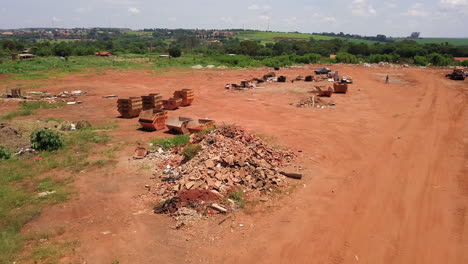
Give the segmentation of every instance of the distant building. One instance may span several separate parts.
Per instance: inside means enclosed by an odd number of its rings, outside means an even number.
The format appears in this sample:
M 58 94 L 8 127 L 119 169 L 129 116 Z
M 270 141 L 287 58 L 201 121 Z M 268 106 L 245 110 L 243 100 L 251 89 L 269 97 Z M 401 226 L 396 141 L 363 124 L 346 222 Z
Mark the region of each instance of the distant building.
M 36 57 L 35 55 L 31 54 L 19 54 L 18 57 L 23 60 L 24 59 L 32 59 Z
M 454 60 L 457 61 L 463 61 L 468 60 L 468 57 L 454 57 Z
M 108 57 L 114 55 L 110 52 L 104 51 L 98 51 L 100 52 L 96 52 L 95 55 L 98 56 L 102 56 L 106 57 L 106 56 Z
M 11 32 L 3 32 L 2 35 L 12 35 L 15 33 Z
M 336 57 L 336 55 L 334 54 L 332 54 L 328 57 L 331 59 L 335 59 Z

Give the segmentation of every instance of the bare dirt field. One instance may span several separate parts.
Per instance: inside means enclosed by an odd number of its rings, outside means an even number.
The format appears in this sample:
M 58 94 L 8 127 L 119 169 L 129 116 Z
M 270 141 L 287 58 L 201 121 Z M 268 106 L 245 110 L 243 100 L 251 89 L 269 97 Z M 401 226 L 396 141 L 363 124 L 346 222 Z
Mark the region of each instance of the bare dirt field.
M 159 263 L 378 263 L 412 264 L 468 263 L 468 162 L 468 132 L 466 106 L 468 83 L 444 79 L 446 71 L 438 69 L 403 68 L 393 69 L 340 65 L 333 68 L 342 74 L 352 76 L 354 81 L 347 94 L 335 94 L 330 98 L 337 106 L 323 109 L 298 108 L 290 104 L 307 97 L 314 83 L 296 82 L 265 84 L 265 88 L 238 92 L 224 90 L 225 83 L 237 83 L 242 79 L 264 76 L 270 69 L 214 70 L 176 69 L 155 73 L 138 70 L 71 75 L 61 79 L 45 81 L 40 89 L 52 92 L 83 90 L 89 94 L 81 98 L 83 104 L 38 111 L 34 118 L 54 117 L 72 121 L 85 119 L 94 124 L 103 124 L 114 120 L 119 127 L 109 132 L 113 139 L 111 144 L 120 146 L 117 162 L 102 168 L 87 169 L 75 176 L 74 186 L 76 193 L 71 201 L 46 209 L 39 218 L 25 226 L 24 232 L 64 226 L 66 231 L 58 239 L 80 241 L 74 253 L 62 259 L 63 263 Z M 175 89 L 194 88 L 195 100 L 192 106 L 169 112 L 169 116 L 209 117 L 221 123 L 234 123 L 254 132 L 271 137 L 274 142 L 299 153 L 299 162 L 304 168 L 304 177 L 292 192 L 258 206 L 253 210 L 235 213 L 223 223 L 224 216 L 214 217 L 179 230 L 175 230 L 173 220 L 167 216 L 154 214 L 145 194 L 151 172 L 139 169 L 130 159 L 137 142 L 148 142 L 152 138 L 169 136 L 163 132 L 141 132 L 136 119 L 121 119 L 116 109 L 116 98 L 104 99 L 103 95 L 116 94 L 120 97 L 143 95 L 158 91 L 168 98 Z M 282 69 L 276 73 L 292 77 L 311 74 L 312 68 Z M 2 112 L 13 110 L 16 105 L 4 103 L 0 106 Z M 390 77 L 390 84 L 383 84 L 387 73 Z

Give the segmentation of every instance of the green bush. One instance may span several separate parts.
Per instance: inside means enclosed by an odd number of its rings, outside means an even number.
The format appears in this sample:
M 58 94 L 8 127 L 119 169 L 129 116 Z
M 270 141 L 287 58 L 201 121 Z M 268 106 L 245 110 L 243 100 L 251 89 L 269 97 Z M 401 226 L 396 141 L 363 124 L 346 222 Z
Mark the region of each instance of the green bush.
M 0 160 L 6 160 L 10 158 L 11 157 L 11 153 L 6 147 L 2 146 L 0 146 Z
M 345 52 L 340 52 L 336 54 L 336 61 L 339 63 L 350 63 L 355 64 L 353 63 L 358 63 L 358 60 L 356 56 Z
M 188 144 L 183 150 L 183 154 L 185 158 L 185 160 L 189 160 L 196 156 L 198 153 L 202 148 L 200 144 Z
M 461 62 L 461 66 L 463 66 L 468 67 L 468 60 L 465 60 Z
M 179 48 L 175 47 L 171 47 L 168 51 L 169 51 L 169 55 L 172 57 L 176 58 L 181 56 L 181 50 Z
M 417 65 L 422 66 L 426 66 L 428 63 L 427 59 L 425 58 L 427 57 L 421 56 L 415 56 L 414 59 L 414 64 Z
M 42 150 L 51 151 L 56 150 L 62 147 L 63 145 L 63 141 L 59 134 L 50 130 L 46 129 L 41 129 L 43 130 L 34 130 L 31 134 L 30 138 L 32 147 L 35 149 Z
M 152 141 L 153 144 L 161 147 L 165 150 L 177 146 L 182 146 L 187 144 L 188 142 L 189 144 L 190 137 L 187 135 L 177 135 L 177 136 L 170 138 L 155 139 L 153 140 Z

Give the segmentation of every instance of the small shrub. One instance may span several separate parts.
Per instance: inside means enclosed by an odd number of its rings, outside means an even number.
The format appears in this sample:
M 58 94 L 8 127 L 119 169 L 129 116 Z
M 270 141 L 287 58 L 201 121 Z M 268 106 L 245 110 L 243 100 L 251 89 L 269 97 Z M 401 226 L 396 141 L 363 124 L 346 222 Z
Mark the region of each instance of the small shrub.
M 189 160 L 193 158 L 200 152 L 202 148 L 200 144 L 188 144 L 183 150 L 183 154 L 185 158 L 185 160 Z
M 6 147 L 2 146 L 0 146 L 0 160 L 6 160 L 10 158 L 11 157 L 11 153 Z
M 190 138 L 188 135 L 178 135 L 172 138 L 168 138 L 156 139 L 152 140 L 152 142 L 153 144 L 161 147 L 165 150 L 177 146 L 181 146 L 185 145 L 189 142 Z
M 169 55 L 172 57 L 176 58 L 181 56 L 181 50 L 179 48 L 175 47 L 171 47 L 168 51 L 169 51 Z
M 40 130 L 34 130 L 31 134 L 30 138 L 31 140 L 31 144 L 34 149 L 50 151 L 56 150 L 62 147 L 63 145 L 63 141 L 59 134 L 50 130 L 44 129 Z
M 245 194 L 242 190 L 238 190 L 233 192 L 227 197 L 232 200 L 241 208 L 245 207 L 246 203 Z

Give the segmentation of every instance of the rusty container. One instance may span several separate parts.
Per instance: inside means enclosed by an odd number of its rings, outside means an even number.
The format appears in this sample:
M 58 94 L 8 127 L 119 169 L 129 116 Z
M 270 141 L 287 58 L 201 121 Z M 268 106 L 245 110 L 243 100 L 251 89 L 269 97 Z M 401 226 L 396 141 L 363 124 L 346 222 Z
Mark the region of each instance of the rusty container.
M 183 100 L 182 98 L 170 98 L 166 100 L 161 101 L 163 102 L 163 108 L 166 110 L 174 110 L 176 109 L 182 104 Z
M 334 93 L 347 93 L 348 88 L 348 84 L 346 83 L 333 82 L 335 83 L 333 85 Z
M 190 132 L 187 127 L 188 123 L 191 121 L 193 121 L 193 119 L 184 117 L 175 117 L 167 120 L 166 125 L 170 132 L 177 134 L 190 134 Z
M 188 122 L 187 127 L 190 133 L 197 133 L 203 130 L 208 129 L 214 128 L 215 124 L 215 122 L 214 120 L 206 119 L 196 119 L 198 120 L 193 120 Z
M 144 110 L 140 113 L 138 121 L 143 128 L 143 129 L 151 131 L 160 130 L 164 129 L 165 127 L 166 122 L 168 118 L 168 114 L 167 111 L 156 109 L 150 109 L 148 110 Z

